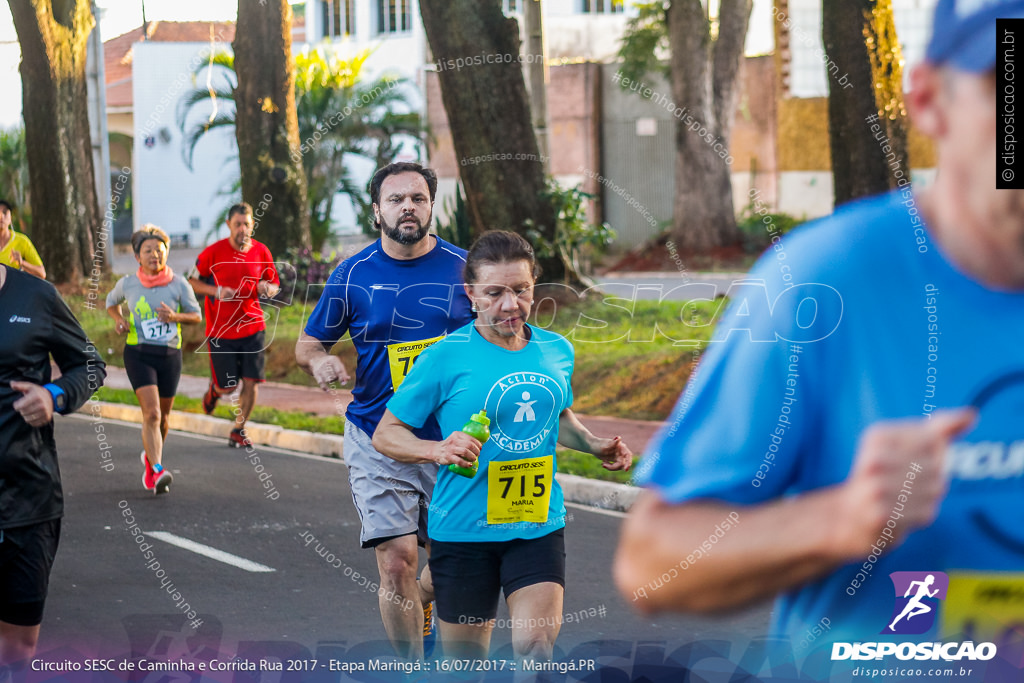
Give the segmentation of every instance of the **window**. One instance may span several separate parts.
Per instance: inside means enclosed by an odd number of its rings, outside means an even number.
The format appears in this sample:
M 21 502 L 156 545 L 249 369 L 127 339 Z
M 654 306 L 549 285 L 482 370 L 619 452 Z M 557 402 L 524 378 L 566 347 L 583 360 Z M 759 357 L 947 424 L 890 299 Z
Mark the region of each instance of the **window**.
M 624 0 L 582 0 L 582 13 L 622 13 L 624 10 Z
M 323 32 L 325 38 L 338 38 L 347 35 L 353 35 L 355 31 L 355 0 L 322 0 L 321 4 L 322 10 L 322 24 L 324 28 Z
M 377 0 L 377 35 L 410 31 L 412 27 L 412 17 L 411 6 L 412 0 Z
M 520 4 L 519 0 L 502 0 L 503 13 L 506 15 L 514 14 L 520 11 Z

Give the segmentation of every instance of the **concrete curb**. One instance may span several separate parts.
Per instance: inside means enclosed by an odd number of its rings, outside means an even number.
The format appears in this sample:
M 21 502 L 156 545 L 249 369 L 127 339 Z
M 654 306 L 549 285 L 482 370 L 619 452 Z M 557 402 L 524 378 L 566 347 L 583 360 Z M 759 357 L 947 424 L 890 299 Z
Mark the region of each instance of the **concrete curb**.
M 592 479 L 576 475 L 559 473 L 555 476 L 562 488 L 565 501 L 586 505 L 601 509 L 627 512 L 640 494 L 641 489 L 634 486 Z
M 254 444 L 269 446 L 305 453 L 336 458 L 341 458 L 343 438 L 340 436 L 285 429 L 279 426 L 251 423 L 246 428 L 247 434 Z M 185 412 L 172 412 L 169 419 L 169 427 L 176 430 L 216 437 L 223 437 L 226 444 L 232 423 L 225 419 Z M 104 402 L 96 402 L 99 407 L 98 413 L 102 417 L 136 423 L 142 423 L 142 415 L 138 407 L 126 404 L 116 404 Z
M 562 488 L 565 501 L 604 509 L 624 512 L 628 510 L 639 494 L 640 489 L 633 486 L 591 479 L 575 475 L 559 473 L 555 476 Z M 250 423 L 246 429 L 248 437 L 256 444 L 333 458 L 342 458 L 343 440 L 341 436 L 286 429 L 278 426 Z M 231 423 L 225 419 L 185 412 L 172 412 L 169 419 L 170 429 L 227 439 Z M 89 412 L 94 416 L 134 423 L 142 423 L 142 414 L 137 406 L 98 401 L 89 403 Z

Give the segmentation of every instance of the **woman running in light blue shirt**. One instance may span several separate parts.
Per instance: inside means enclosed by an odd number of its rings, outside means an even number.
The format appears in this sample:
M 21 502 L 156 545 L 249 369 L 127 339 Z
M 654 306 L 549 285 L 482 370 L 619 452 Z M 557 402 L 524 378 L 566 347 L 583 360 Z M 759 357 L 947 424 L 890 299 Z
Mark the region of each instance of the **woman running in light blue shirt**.
M 469 251 L 465 267 L 465 287 L 478 318 L 423 352 L 389 404 L 372 440 L 378 451 L 399 461 L 480 467 L 470 479 L 441 466 L 429 511 L 430 561 L 442 641 L 447 656 L 484 658 L 487 654 L 500 594 L 503 590 L 511 616 L 513 645 L 517 657 L 549 660 L 561 623 L 565 570 L 564 532 L 565 510 L 561 488 L 556 479 L 555 444 L 596 455 L 608 470 L 627 470 L 633 455 L 620 437 L 598 438 L 585 428 L 571 411 L 574 350 L 564 337 L 526 324 L 532 305 L 537 268 L 532 246 L 519 234 L 492 230 L 481 236 Z M 490 420 L 491 437 L 484 444 L 460 430 L 469 418 L 483 408 Z M 447 437 L 442 441 L 422 440 L 413 434 L 433 414 Z

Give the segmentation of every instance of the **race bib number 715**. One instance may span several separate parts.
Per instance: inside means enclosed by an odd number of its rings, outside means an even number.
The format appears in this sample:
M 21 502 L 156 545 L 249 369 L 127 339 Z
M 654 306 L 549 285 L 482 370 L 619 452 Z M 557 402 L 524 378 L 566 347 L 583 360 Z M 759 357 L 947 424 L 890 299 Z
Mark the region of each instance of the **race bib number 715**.
M 498 524 L 522 522 L 532 522 L 543 523 L 548 519 L 553 472 L 553 456 L 548 456 L 511 461 L 491 461 L 488 465 L 487 524 Z
M 389 363 L 393 388 L 396 391 L 410 371 L 418 356 L 428 347 L 444 338 L 444 334 L 434 338 L 416 341 L 395 343 L 387 345 Z

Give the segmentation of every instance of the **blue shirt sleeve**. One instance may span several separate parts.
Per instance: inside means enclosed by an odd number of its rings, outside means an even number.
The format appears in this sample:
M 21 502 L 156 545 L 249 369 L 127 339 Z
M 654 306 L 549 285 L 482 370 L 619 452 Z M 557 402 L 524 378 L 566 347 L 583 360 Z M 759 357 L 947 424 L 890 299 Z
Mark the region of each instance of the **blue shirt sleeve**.
M 400 420 L 413 428 L 421 428 L 440 406 L 446 395 L 444 384 L 446 373 L 444 367 L 444 339 L 425 350 L 417 359 L 412 369 L 387 404 L 388 410 Z
M 816 282 L 812 273 L 802 273 L 805 284 L 793 284 L 792 276 L 783 281 L 778 264 L 770 249 L 746 281 L 730 289 L 731 305 L 667 423 L 650 444 L 636 471 L 636 483 L 656 489 L 667 502 L 678 503 L 704 497 L 739 504 L 757 503 L 782 496 L 800 481 L 802 457 L 828 457 L 828 453 L 810 453 L 820 424 L 816 414 L 824 402 L 823 391 L 813 383 L 821 373 L 814 370 L 822 361 L 822 340 L 838 327 L 842 314 L 841 298 L 833 287 Z
M 343 337 L 348 330 L 349 324 L 347 295 L 348 286 L 343 280 L 343 276 L 347 263 L 343 262 L 334 271 L 328 281 L 316 305 L 305 326 L 304 332 L 322 342 L 334 344 Z

